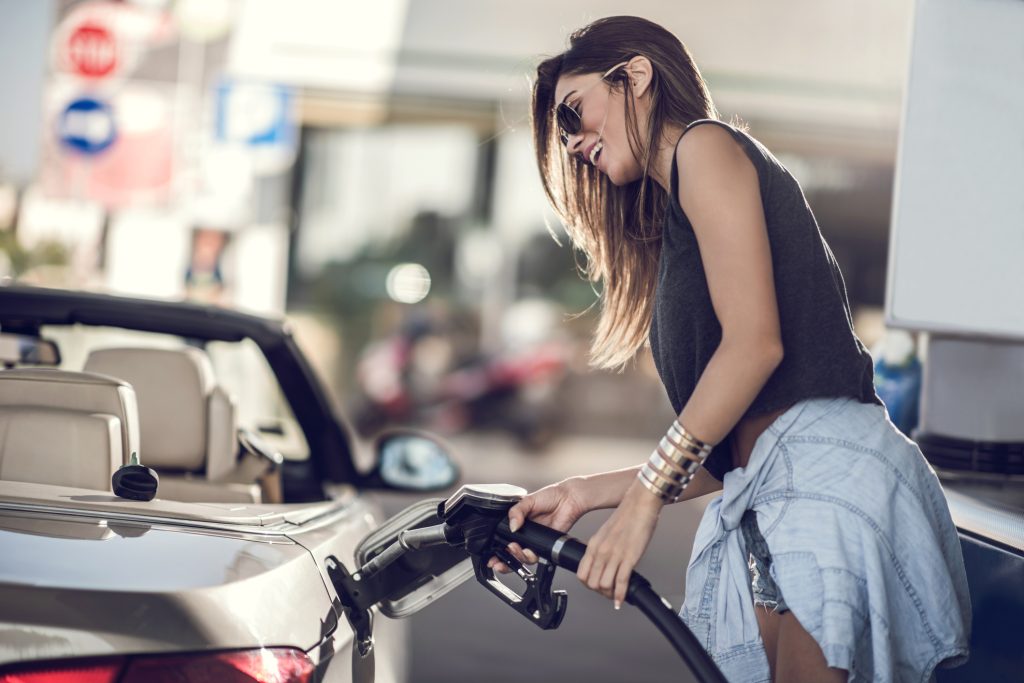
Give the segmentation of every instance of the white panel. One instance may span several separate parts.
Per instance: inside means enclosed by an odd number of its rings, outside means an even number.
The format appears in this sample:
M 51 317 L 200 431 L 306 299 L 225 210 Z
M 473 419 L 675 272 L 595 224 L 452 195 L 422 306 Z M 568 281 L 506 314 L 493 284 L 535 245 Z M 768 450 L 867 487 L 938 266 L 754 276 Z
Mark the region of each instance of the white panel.
M 335 0 L 247 0 L 243 8 L 231 41 L 228 69 L 231 74 L 286 84 L 376 93 L 386 92 L 393 84 L 395 61 L 406 14 L 406 0 L 376 0 L 372 2 L 351 3 Z
M 1020 0 L 922 0 L 917 5 L 895 192 L 887 303 L 888 322 L 897 326 L 1015 338 L 1024 337 L 1024 149 L 1024 31 L 1024 3 Z
M 248 226 L 234 234 L 235 281 L 232 305 L 245 310 L 266 315 L 283 315 L 288 257 L 288 231 L 285 225 L 263 224 Z
M 133 209 L 118 212 L 111 220 L 107 244 L 107 287 L 114 292 L 160 298 L 178 298 L 184 294 L 185 280 L 191 236 L 188 223 L 182 215 L 147 209 Z
M 928 338 L 928 361 L 924 367 L 920 430 L 925 433 L 964 439 L 992 442 L 1024 442 L 1024 345 L 959 339 L 946 339 L 932 335 Z

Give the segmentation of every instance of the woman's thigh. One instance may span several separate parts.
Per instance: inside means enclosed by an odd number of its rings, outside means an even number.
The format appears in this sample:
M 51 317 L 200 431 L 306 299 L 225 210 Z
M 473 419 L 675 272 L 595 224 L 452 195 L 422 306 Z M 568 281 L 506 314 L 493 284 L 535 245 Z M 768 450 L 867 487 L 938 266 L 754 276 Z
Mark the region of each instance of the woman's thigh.
M 778 683 L 807 681 L 816 683 L 843 682 L 847 681 L 847 670 L 828 667 L 823 653 L 815 640 L 802 626 L 791 612 L 779 613 L 763 606 L 755 604 L 755 611 L 771 674 L 772 680 Z
M 843 669 L 829 667 L 822 651 L 815 640 L 803 627 L 791 611 L 783 614 L 775 614 L 777 634 L 777 640 L 774 650 L 775 665 L 772 670 L 775 683 L 842 683 L 848 680 L 848 672 Z M 773 661 L 770 654 L 769 661 Z
M 761 637 L 771 672 L 772 680 L 779 680 L 776 675 L 776 664 L 775 660 L 777 647 L 780 621 L 782 615 L 764 606 L 755 603 L 754 609 L 758 624 Z

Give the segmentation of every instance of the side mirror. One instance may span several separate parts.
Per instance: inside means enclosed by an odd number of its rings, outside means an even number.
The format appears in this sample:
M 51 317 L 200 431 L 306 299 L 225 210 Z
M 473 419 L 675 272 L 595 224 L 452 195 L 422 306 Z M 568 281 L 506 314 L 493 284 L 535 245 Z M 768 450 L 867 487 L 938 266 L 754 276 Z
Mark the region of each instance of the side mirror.
M 413 492 L 429 492 L 447 489 L 459 481 L 460 473 L 449 452 L 449 448 L 437 437 L 421 432 L 409 430 L 388 430 L 378 437 L 375 444 L 377 464 L 367 477 L 367 483 L 385 488 Z

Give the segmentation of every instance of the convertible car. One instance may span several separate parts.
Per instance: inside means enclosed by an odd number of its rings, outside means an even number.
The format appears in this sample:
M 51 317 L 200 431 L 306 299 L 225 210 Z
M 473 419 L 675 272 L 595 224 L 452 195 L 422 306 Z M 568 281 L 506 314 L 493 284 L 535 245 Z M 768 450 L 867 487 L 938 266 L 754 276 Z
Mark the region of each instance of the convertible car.
M 360 468 L 355 445 L 285 323 L 214 307 L 55 290 L 0 286 L 0 500 L 0 683 L 55 681 L 123 682 L 128 681 L 348 681 L 353 673 L 353 631 L 342 617 L 338 596 L 325 568 L 328 556 L 350 561 L 359 541 L 376 528 L 380 514 L 361 494 L 371 488 L 423 493 L 452 487 L 459 475 L 440 440 L 414 432 L 393 431 L 380 436 Z M 403 681 L 407 676 L 405 624 L 382 618 L 372 644 L 377 681 Z M 119 468 L 137 461 L 157 474 L 157 489 L 153 500 L 139 500 L 116 495 L 111 483 Z

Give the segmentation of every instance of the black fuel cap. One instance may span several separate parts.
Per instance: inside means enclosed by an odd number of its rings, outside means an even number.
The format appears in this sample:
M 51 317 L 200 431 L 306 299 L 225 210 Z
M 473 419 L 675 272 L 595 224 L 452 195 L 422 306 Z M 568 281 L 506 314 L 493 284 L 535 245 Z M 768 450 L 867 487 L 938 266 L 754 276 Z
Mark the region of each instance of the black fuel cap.
M 142 501 L 149 501 L 154 498 L 158 488 L 159 480 L 157 473 L 152 469 L 141 465 L 137 453 L 133 452 L 129 464 L 121 466 L 112 476 L 112 488 L 115 495 L 123 498 Z

